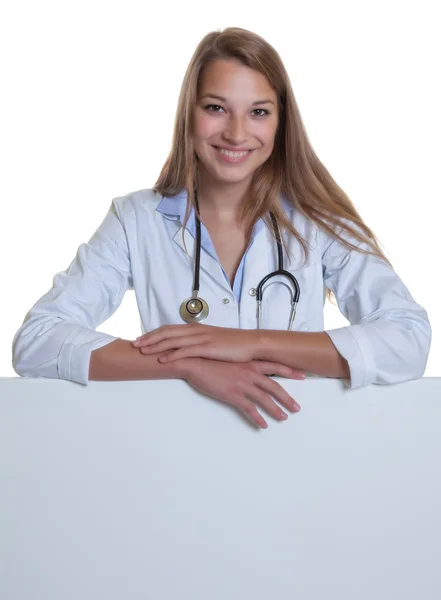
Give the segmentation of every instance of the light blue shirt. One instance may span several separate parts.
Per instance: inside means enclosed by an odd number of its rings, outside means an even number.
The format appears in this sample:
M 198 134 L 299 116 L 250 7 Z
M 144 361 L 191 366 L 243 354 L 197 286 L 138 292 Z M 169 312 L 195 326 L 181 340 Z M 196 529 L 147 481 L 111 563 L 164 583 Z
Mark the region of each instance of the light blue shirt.
M 178 217 L 183 225 L 186 208 L 187 194 L 186 190 L 172 197 L 164 197 L 158 206 L 156 210 L 169 217 Z M 256 236 L 265 225 L 263 220 L 259 219 L 256 223 L 253 229 L 249 245 L 241 260 L 234 279 L 232 290 L 238 303 L 240 302 L 245 263 L 248 252 L 252 245 Z M 220 262 L 208 231 L 201 221 L 201 248 L 207 252 L 217 261 L 221 268 L 226 281 L 231 285 L 231 283 Z M 196 240 L 196 226 L 194 209 L 192 206 L 186 228 Z M 281 197 L 282 204 L 286 212 L 293 210 L 293 206 L 283 197 Z

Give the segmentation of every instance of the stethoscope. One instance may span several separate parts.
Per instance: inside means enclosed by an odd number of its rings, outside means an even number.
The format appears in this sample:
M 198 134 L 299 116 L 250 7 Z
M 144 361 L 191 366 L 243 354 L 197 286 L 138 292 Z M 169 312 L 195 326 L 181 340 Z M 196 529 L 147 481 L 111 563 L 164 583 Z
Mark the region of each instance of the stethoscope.
M 198 296 L 199 292 L 200 259 L 201 247 L 201 229 L 200 220 L 195 212 L 196 226 L 196 251 L 193 292 L 192 297 L 183 301 L 180 307 L 180 315 L 183 320 L 188 323 L 198 322 L 206 319 L 209 313 L 209 308 L 207 302 Z M 257 313 L 257 329 L 260 329 L 261 321 L 261 311 L 263 292 L 263 287 L 268 280 L 275 276 L 279 275 L 287 277 L 294 286 L 295 292 L 291 305 L 291 310 L 288 328 L 289 332 L 292 327 L 296 313 L 296 309 L 300 296 L 300 289 L 297 279 L 290 273 L 283 269 L 283 254 L 280 233 L 275 216 L 271 212 L 270 214 L 277 240 L 278 252 L 278 270 L 274 271 L 263 278 L 258 285 L 256 289 Z M 197 211 L 199 213 L 199 207 L 197 198 L 197 194 L 195 191 L 195 200 Z

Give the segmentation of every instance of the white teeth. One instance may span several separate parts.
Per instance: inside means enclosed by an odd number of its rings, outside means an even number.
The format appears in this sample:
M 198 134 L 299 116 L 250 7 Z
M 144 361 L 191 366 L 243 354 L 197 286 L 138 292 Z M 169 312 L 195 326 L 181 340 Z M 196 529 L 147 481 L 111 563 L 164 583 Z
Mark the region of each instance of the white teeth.
M 249 151 L 239 152 L 235 152 L 229 151 L 219 148 L 217 148 L 221 153 L 226 155 L 230 157 L 237 158 L 245 155 L 248 154 Z

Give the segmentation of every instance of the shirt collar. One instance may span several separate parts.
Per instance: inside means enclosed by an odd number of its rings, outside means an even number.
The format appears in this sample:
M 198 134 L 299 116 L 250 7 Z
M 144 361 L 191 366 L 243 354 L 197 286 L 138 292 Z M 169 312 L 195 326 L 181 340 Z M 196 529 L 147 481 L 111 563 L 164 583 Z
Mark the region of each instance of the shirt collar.
M 159 212 L 170 218 L 179 218 L 182 224 L 185 216 L 187 197 L 187 191 L 185 187 L 181 192 L 171 197 L 163 197 L 156 209 Z M 286 213 L 294 209 L 293 205 L 283 196 L 281 196 L 282 205 Z M 193 212 L 193 206 L 190 214 L 191 216 Z

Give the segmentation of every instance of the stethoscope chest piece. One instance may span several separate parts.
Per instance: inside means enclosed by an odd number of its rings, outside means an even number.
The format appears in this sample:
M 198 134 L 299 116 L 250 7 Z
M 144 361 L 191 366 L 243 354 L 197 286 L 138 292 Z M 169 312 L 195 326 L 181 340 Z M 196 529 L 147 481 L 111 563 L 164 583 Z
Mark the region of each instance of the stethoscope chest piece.
M 180 310 L 180 315 L 183 320 L 188 323 L 198 322 L 206 318 L 209 314 L 209 310 L 207 302 L 201 298 L 197 297 L 195 291 L 192 297 L 185 300 L 181 303 Z

